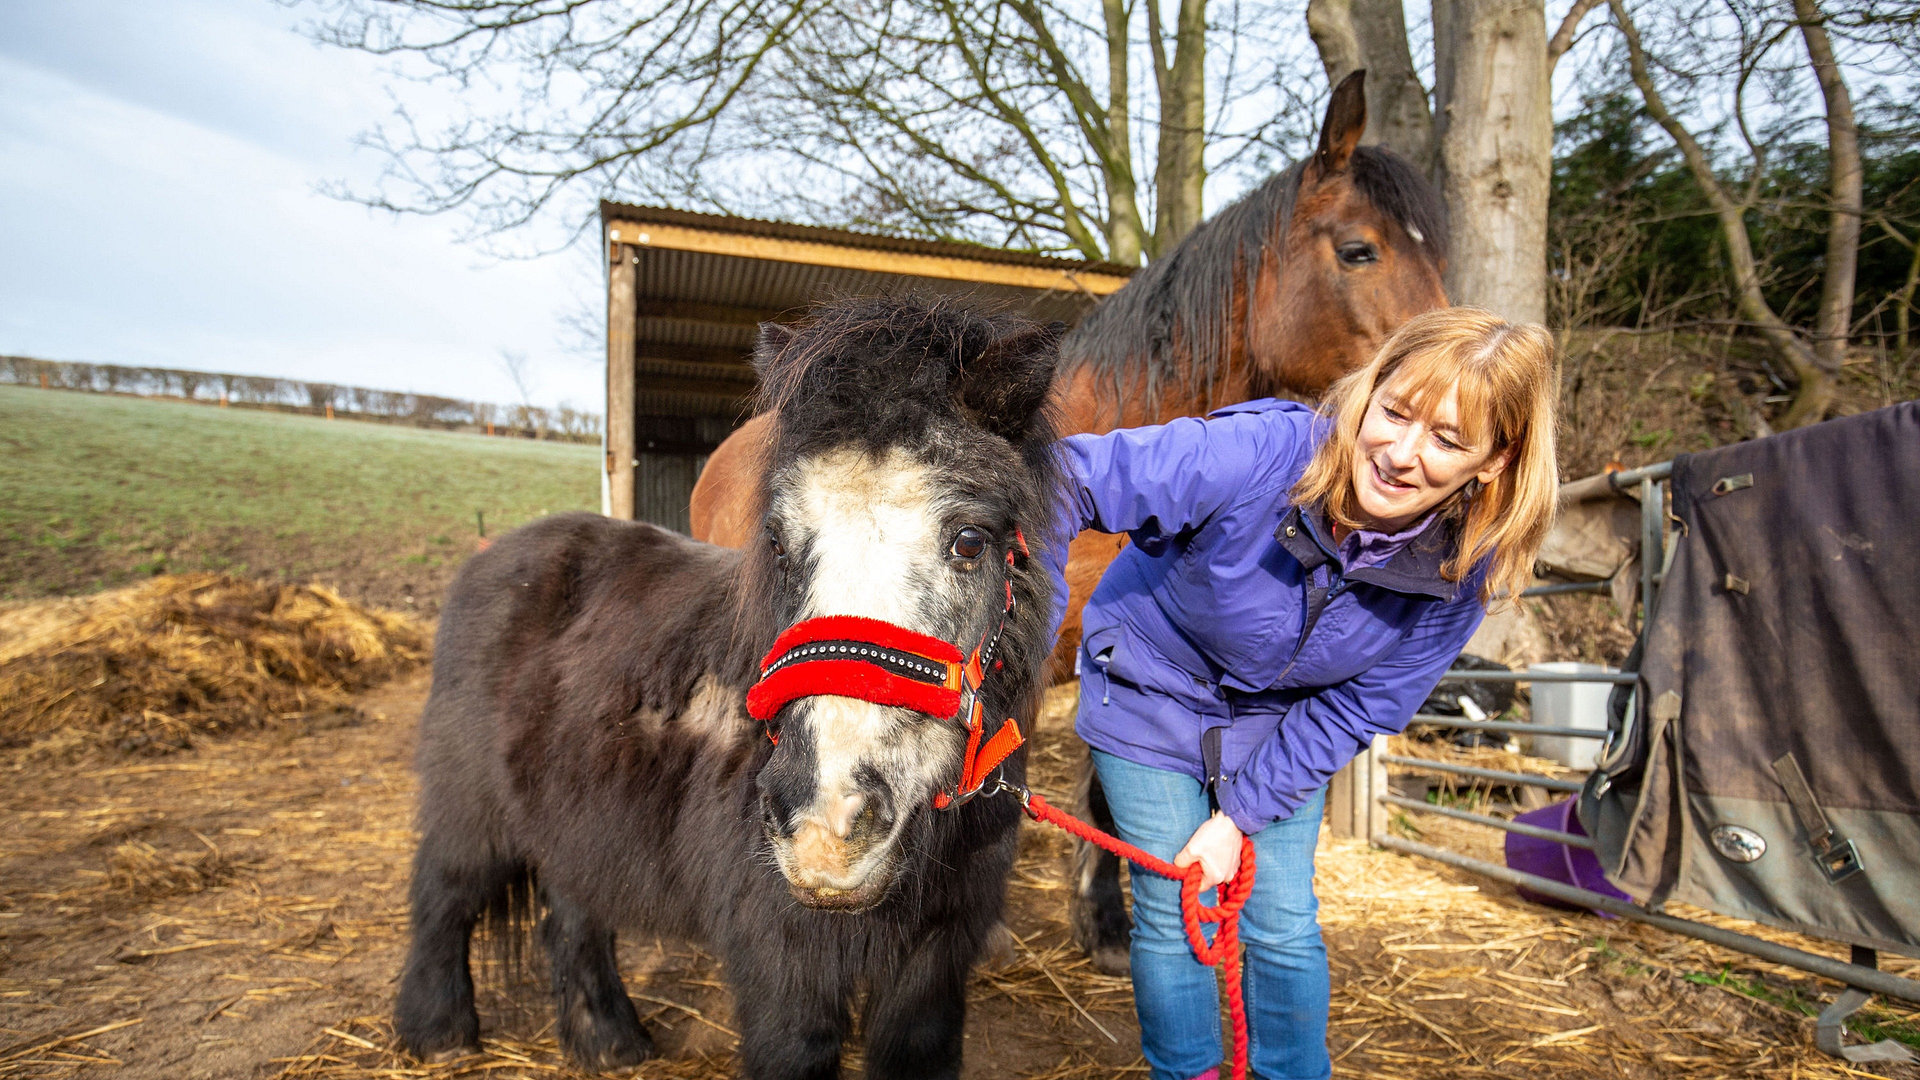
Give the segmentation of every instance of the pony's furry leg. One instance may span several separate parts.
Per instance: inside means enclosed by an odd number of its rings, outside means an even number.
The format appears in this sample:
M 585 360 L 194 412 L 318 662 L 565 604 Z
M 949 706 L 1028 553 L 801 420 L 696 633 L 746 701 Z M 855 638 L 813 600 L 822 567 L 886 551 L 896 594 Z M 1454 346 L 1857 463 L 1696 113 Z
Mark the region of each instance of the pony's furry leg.
M 637 1064 L 654 1056 L 654 1046 L 625 990 L 617 968 L 614 933 L 565 897 L 547 892 L 548 913 L 540 925 L 540 937 L 549 954 L 559 1042 L 572 1060 L 588 1068 L 603 1071 Z
M 461 847 L 430 831 L 418 847 L 410 890 L 412 939 L 395 1010 L 395 1030 L 406 1050 L 421 1058 L 479 1047 L 479 1026 L 469 959 L 470 936 L 478 920 L 491 913 L 507 916 L 515 886 L 524 879 L 524 868 L 515 863 L 484 858 L 464 860 L 449 855 Z
M 933 933 L 894 970 L 874 979 L 865 1007 L 866 1059 L 865 1076 L 873 1080 L 956 1080 L 960 1073 L 966 1004 L 966 988 L 971 956 L 963 933 Z
M 1129 975 L 1131 924 L 1125 909 L 1120 880 L 1120 859 L 1086 841 L 1074 840 L 1072 886 L 1069 899 L 1072 939 L 1089 955 L 1095 968 L 1106 975 L 1123 976 Z M 1116 828 L 1099 779 L 1089 761 L 1084 770 L 1078 803 L 1085 819 L 1111 836 Z
M 743 1076 L 751 1080 L 836 1080 L 840 1075 L 840 1051 L 850 1029 L 849 999 L 853 987 L 839 956 L 798 935 L 781 935 L 775 930 L 755 941 L 736 942 L 726 958 L 727 977 L 734 994 L 735 1020 L 740 1032 L 739 1053 Z

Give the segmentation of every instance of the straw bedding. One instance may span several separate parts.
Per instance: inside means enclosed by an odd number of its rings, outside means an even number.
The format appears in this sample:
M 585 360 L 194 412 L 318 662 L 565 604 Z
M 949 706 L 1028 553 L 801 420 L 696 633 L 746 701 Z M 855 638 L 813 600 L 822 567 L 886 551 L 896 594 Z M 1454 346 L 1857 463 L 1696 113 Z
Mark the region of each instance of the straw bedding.
M 0 746 L 17 746 L 37 740 L 95 741 L 130 750 L 162 751 L 185 747 L 194 735 L 260 727 L 347 704 L 349 695 L 422 663 L 429 649 L 425 629 L 405 616 L 358 606 L 319 585 L 272 585 L 213 574 L 161 576 L 149 582 L 89 597 L 13 605 L 0 610 Z
M 368 723 L 320 732 L 292 724 L 245 732 L 160 761 L 47 767 L 0 796 L 0 1076 L 87 1077 L 277 1076 L 345 1080 L 406 1077 L 581 1078 L 558 1054 L 538 956 L 520 977 L 482 964 L 483 1052 L 426 1064 L 396 1054 L 386 1018 L 405 941 L 411 729 L 426 683 L 416 675 L 354 699 Z M 1416 859 L 1323 839 L 1317 880 L 1333 973 L 1331 1044 L 1336 1076 L 1416 1080 L 1477 1077 L 1633 1078 L 1920 1078 L 1910 1066 L 1854 1066 L 1819 1055 L 1805 1008 L 1830 1000 L 1834 988 L 1804 975 L 1640 926 L 1533 907 L 1499 886 Z M 1003 959 L 975 976 L 965 1075 L 971 1080 L 1083 1080 L 1144 1075 L 1127 981 L 1099 976 L 1066 942 L 1066 839 L 1054 829 L 1027 828 L 1011 889 L 1011 933 Z M 630 992 L 666 1056 L 636 1071 L 648 1080 L 720 1076 L 731 1070 L 734 1022 L 715 960 L 685 943 L 629 940 L 620 953 Z M 1052 695 L 1032 758 L 1038 787 L 1051 798 L 1067 798 L 1080 748 L 1070 738 L 1071 687 Z M 1497 859 L 1498 835 L 1442 819 L 1413 815 L 1425 840 Z M 1868 1019 L 1913 1037 L 1920 1014 L 1876 1001 Z M 1832 955 L 1835 946 L 1717 920 Z M 1886 967 L 1913 976 L 1920 963 L 1889 957 Z

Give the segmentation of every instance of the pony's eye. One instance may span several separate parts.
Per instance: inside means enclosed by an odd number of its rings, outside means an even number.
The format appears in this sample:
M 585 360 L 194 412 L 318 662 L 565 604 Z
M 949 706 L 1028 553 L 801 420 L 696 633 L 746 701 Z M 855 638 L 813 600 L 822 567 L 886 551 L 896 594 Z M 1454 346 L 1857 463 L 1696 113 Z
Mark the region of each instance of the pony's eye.
M 1350 266 L 1366 265 L 1378 261 L 1378 251 L 1372 244 L 1360 241 L 1352 241 L 1339 245 L 1335 252 L 1341 263 Z
M 971 560 L 979 558 L 987 548 L 988 537 L 986 532 L 978 527 L 967 526 L 960 529 L 953 540 L 948 554 L 956 559 Z
M 783 563 L 786 561 L 788 554 L 787 550 L 776 532 L 769 527 L 765 535 L 775 559 Z

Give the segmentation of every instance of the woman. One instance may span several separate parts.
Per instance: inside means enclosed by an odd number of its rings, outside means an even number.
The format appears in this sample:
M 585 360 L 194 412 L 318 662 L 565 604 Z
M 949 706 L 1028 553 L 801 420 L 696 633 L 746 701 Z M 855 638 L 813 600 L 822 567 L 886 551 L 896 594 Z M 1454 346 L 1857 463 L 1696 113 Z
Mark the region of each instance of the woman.
M 1258 859 L 1254 892 L 1241 918 L 1252 1071 L 1265 1080 L 1328 1077 L 1329 980 L 1312 887 L 1313 857 L 1327 779 L 1379 734 L 1401 731 L 1476 629 L 1493 595 L 1523 589 L 1554 510 L 1556 375 L 1551 336 L 1540 326 L 1514 326 L 1485 311 L 1454 307 L 1413 318 L 1362 368 L 1333 386 L 1320 414 L 1296 403 L 1264 399 L 1155 427 L 1068 438 L 1061 444 L 1071 480 L 1060 536 L 1086 529 L 1129 533 L 1133 542 L 1105 573 L 1084 611 L 1078 732 L 1088 744 L 1121 837 L 1181 866 L 1200 862 L 1207 889 L 1233 874 L 1242 835 L 1253 837 Z M 1193 960 L 1179 922 L 1179 883 L 1134 874 L 1131 967 L 1145 1055 L 1156 1080 L 1214 1077 L 1222 1058 L 1215 974 Z M 1057 575 L 1063 545 L 1051 546 Z

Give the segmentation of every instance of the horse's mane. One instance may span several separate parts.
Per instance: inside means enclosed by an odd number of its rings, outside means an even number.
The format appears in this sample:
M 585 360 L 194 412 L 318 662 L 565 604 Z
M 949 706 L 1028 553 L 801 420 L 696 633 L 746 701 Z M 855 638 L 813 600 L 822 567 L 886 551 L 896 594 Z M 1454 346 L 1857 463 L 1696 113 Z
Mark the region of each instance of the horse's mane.
M 1230 353 L 1236 278 L 1250 288 L 1267 247 L 1283 245 L 1305 163 L 1295 163 L 1195 228 L 1173 250 L 1134 274 L 1127 285 L 1101 302 L 1062 343 L 1063 369 L 1085 366 L 1102 376 L 1103 389 L 1121 402 L 1138 389 L 1151 409 L 1169 386 L 1204 398 L 1210 395 Z M 1424 251 L 1437 262 L 1446 257 L 1449 243 L 1445 206 L 1426 179 L 1407 161 L 1379 147 L 1358 147 L 1347 165 L 1353 186 L 1384 215 L 1419 233 Z M 1175 352 L 1176 338 L 1187 347 Z

